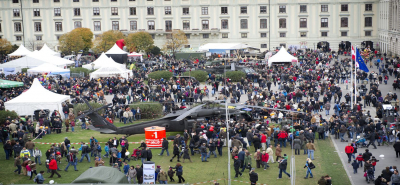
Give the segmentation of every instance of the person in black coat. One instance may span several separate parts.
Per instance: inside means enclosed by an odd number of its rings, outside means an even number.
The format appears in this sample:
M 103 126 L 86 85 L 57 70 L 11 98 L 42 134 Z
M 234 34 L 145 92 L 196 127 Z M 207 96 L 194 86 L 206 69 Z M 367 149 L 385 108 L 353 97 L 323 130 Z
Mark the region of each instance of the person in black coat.
M 279 162 L 279 171 L 280 169 L 278 179 L 281 179 L 282 177 L 282 172 L 286 174 L 290 179 L 290 174 L 286 172 L 287 166 L 287 159 L 285 159 L 286 155 L 285 153 L 283 158 L 282 156 L 282 158 Z
M 168 152 L 167 153 L 167 156 L 169 156 L 169 149 L 168 151 L 169 144 L 167 139 L 165 138 L 163 138 L 162 145 L 162 150 L 160 154 L 157 155 L 163 155 L 164 151 Z
M 173 153 L 174 155 L 170 160 L 171 163 L 176 156 L 178 158 L 177 161 L 180 162 L 179 157 L 180 159 L 179 155 L 180 151 L 179 150 L 178 144 L 175 144 L 174 146 Z
M 147 150 L 147 161 L 151 161 L 152 157 L 152 153 L 150 149 L 151 148 L 147 148 L 146 152 Z
M 118 163 L 118 159 L 116 155 L 117 154 L 113 154 L 112 158 L 111 156 L 109 161 L 110 165 L 111 166 L 112 166 L 116 163 Z
M 252 140 L 255 150 L 256 153 L 257 149 L 260 149 L 261 141 L 259 137 L 255 136 L 253 138 L 253 142 Z
M 252 168 L 249 174 L 250 178 L 251 185 L 256 185 L 256 184 L 258 180 L 258 175 L 255 171 L 254 173 L 255 168 Z
M 238 156 L 235 156 L 234 159 L 234 164 L 235 174 L 235 178 L 237 178 L 240 173 L 240 176 L 242 176 L 242 174 L 239 170 L 240 167 L 242 162 L 239 160 Z
M 136 165 L 136 170 L 137 174 L 136 178 L 137 177 L 138 184 L 142 184 L 143 180 L 143 169 L 140 165 Z
M 143 164 L 146 160 L 147 160 L 148 154 L 147 150 L 145 150 L 147 149 L 142 147 L 141 150 L 141 154 L 140 152 L 141 156 L 141 160 Z

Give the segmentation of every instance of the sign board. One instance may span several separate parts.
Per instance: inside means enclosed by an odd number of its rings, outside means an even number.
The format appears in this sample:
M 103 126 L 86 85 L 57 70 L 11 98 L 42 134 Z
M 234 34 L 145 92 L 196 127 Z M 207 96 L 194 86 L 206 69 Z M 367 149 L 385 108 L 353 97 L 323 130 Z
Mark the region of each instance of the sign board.
M 155 163 L 151 161 L 147 161 L 143 163 L 143 184 L 155 184 Z
M 162 144 L 163 138 L 167 137 L 166 136 L 166 132 L 165 127 L 161 127 L 156 126 L 152 127 L 149 127 L 145 128 L 145 136 L 147 147 L 152 148 L 162 148 Z

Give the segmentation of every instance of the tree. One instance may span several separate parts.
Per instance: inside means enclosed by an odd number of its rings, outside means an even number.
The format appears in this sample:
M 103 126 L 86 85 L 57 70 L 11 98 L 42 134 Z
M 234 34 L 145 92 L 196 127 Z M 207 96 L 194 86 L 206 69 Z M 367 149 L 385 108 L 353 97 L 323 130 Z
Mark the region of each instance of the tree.
M 72 29 L 71 33 L 79 35 L 82 37 L 84 44 L 84 48 L 82 48 L 86 53 L 89 49 L 93 47 L 93 41 L 92 43 L 93 36 L 93 32 L 88 28 L 77 28 L 73 30 Z
M 42 41 L 38 41 L 34 39 L 30 39 L 26 41 L 26 47 L 31 49 L 32 51 L 36 50 L 40 50 L 43 46 L 43 42 Z
M 75 52 L 75 54 L 77 53 L 85 47 L 85 44 L 83 40 L 81 35 L 76 32 L 70 32 L 63 34 L 59 39 L 59 50 L 63 53 L 67 55 L 72 54 L 72 52 Z
M 116 42 L 117 40 L 124 39 L 125 37 L 123 33 L 119 31 L 113 30 L 108 30 L 110 31 L 103 32 L 100 36 L 96 37 L 95 41 L 94 42 L 94 46 L 93 50 L 95 53 L 99 53 L 108 51 Z
M 184 32 L 180 30 L 174 30 L 171 35 L 170 39 L 167 39 L 167 40 L 164 46 L 164 50 L 168 50 L 168 51 L 172 52 L 172 53 L 175 58 L 175 53 L 181 49 L 181 47 L 188 43 L 187 37 L 186 36 Z
M 141 31 L 142 32 L 138 32 L 129 34 L 125 40 L 125 44 L 130 52 L 135 51 L 139 52 L 148 50 L 154 43 L 154 42 L 151 35 L 147 32 Z
M 12 46 L 10 42 L 6 39 L 0 39 L 0 54 L 9 54 L 11 51 L 12 50 Z
M 145 51 L 146 53 L 150 53 L 156 56 L 162 54 L 161 51 L 161 49 L 157 46 L 153 45 L 151 46 L 146 50 Z

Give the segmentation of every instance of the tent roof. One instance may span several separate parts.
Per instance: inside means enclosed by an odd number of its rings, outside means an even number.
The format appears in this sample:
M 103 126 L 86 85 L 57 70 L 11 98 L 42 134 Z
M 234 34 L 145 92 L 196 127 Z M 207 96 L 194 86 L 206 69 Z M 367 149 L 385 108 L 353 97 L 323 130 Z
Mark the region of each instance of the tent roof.
M 280 50 L 274 55 L 270 58 L 269 57 L 268 63 L 271 64 L 273 62 L 292 62 L 292 60 L 296 60 L 297 62 L 297 57 L 295 57 L 289 54 L 286 49 L 282 46 Z
M 43 47 L 38 51 L 43 54 L 54 55 L 59 56 L 59 53 L 52 50 L 45 44 L 44 43 Z
M 115 45 L 104 54 L 128 54 L 128 52 L 126 52 L 119 48 L 117 44 L 113 44 Z
M 28 74 L 30 72 L 67 72 L 71 71 L 69 69 L 65 69 L 61 68 L 49 63 L 45 63 L 41 65 L 27 70 Z
M 199 50 L 202 51 L 207 50 L 207 51 L 211 49 L 224 49 L 229 50 L 242 49 L 250 47 L 246 44 L 236 43 L 209 43 L 204 45 L 203 45 L 199 47 Z
M 5 102 L 5 105 L 17 104 L 36 103 L 34 102 L 43 103 L 62 102 L 70 99 L 70 97 L 66 95 L 63 95 L 52 92 L 46 89 L 42 86 L 37 78 L 35 78 L 33 82 L 31 87 L 25 92 L 21 94 L 15 98 L 7 102 Z
M 29 54 L 32 53 L 32 52 L 27 49 L 21 44 L 17 50 L 10 54 L 7 55 L 12 56 L 24 56 Z
M 103 166 L 99 166 L 99 167 L 90 168 L 83 173 L 71 183 L 94 183 L 119 184 L 128 184 L 128 181 L 126 177 L 123 172 L 121 172 L 115 168 Z
M 0 79 L 0 88 L 6 88 L 19 87 L 24 86 L 23 82 L 19 82 L 15 81 L 4 80 Z
M 25 68 L 29 68 L 36 67 L 44 63 L 49 63 L 53 64 L 57 66 L 63 66 L 71 64 L 75 63 L 74 62 L 69 60 L 54 56 L 55 55 L 49 55 L 38 52 L 40 51 L 35 51 L 30 54 L 24 57 L 2 64 L 0 64 L 0 68 L 12 67 L 17 68 L 15 67 Z
M 134 52 L 133 52 L 129 54 L 127 55 L 129 56 L 142 56 L 142 54 Z
M 109 57 L 103 52 L 100 56 L 100 57 L 96 59 L 96 60 L 89 64 L 84 65 L 81 67 L 88 69 L 92 69 L 92 68 L 91 64 L 94 63 L 94 69 L 98 69 L 104 66 L 119 66 L 123 69 L 125 69 L 125 65 L 116 62 L 110 57 Z

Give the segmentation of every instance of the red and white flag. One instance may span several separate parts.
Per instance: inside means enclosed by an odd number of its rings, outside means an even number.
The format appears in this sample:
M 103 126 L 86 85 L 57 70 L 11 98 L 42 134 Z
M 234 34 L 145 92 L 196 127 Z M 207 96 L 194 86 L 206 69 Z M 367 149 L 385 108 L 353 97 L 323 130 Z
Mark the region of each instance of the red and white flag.
M 356 53 L 354 47 L 352 46 L 351 54 L 352 56 L 352 60 L 355 60 L 356 56 Z

